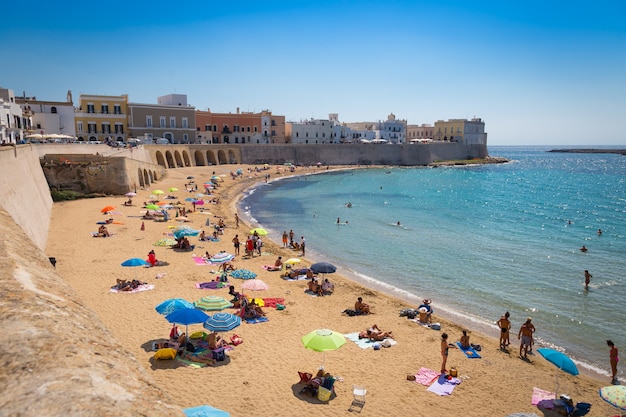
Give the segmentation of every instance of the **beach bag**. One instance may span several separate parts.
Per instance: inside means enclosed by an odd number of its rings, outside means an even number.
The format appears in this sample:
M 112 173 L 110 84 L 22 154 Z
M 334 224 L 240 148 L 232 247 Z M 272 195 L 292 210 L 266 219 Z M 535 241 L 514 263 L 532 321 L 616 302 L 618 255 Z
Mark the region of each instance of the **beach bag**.
M 458 371 L 456 367 L 451 367 L 450 371 L 449 373 L 451 377 L 457 377 L 458 375 Z
M 373 345 L 373 349 L 375 350 L 379 350 L 381 349 L 381 345 L 380 343 L 376 343 Z
M 439 323 L 432 323 L 430 326 L 431 329 L 436 330 L 440 330 L 441 328 L 441 324 Z
M 225 359 L 225 350 L 222 348 L 215 350 L 212 351 L 212 358 L 216 361 L 218 362 L 226 360 Z
M 285 309 L 285 305 L 281 304 L 276 304 L 276 309 L 279 310 L 283 310 Z

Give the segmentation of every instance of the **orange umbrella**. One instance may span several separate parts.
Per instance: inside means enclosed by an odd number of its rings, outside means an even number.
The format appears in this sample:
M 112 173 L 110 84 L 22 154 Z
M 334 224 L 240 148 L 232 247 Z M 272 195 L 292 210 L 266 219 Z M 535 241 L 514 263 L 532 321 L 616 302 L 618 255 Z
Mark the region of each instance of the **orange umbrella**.
M 101 213 L 106 213 L 112 211 L 113 211 L 117 208 L 109 205 L 101 209 Z

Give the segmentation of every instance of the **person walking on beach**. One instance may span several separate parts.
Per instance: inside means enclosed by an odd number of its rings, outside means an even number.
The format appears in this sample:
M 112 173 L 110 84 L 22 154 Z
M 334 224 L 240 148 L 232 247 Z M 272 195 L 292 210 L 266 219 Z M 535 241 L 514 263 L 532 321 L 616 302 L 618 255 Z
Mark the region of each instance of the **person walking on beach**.
M 527 354 L 532 351 L 532 343 L 533 335 L 535 331 L 535 327 L 531 322 L 533 318 L 528 317 L 526 321 L 520 328 L 518 335 L 518 339 L 521 339 L 520 345 L 520 349 L 519 354 L 520 358 L 527 360 Z M 523 351 L 523 356 L 521 355 Z
M 585 289 L 588 289 L 590 282 L 590 278 L 591 280 L 592 276 L 589 272 L 590 271 L 586 270 L 584 271 L 585 281 Z
M 497 324 L 500 329 L 500 349 L 504 351 L 509 344 L 510 344 L 510 340 L 509 340 L 511 324 L 509 318 L 511 314 L 507 311 L 498 321 Z
M 286 231 L 287 230 L 285 230 L 282 235 L 282 237 L 283 247 L 286 248 L 288 247 L 288 235 Z
M 608 340 L 606 342 L 610 349 L 609 356 L 610 354 L 610 361 L 612 376 L 612 384 L 617 386 L 618 382 L 617 375 L 618 352 L 617 348 L 612 340 Z
M 305 257 L 305 240 L 304 236 L 301 236 L 301 242 L 300 247 L 302 251 L 302 255 L 301 256 Z
M 239 218 L 237 213 L 235 213 L 235 218 L 236 228 L 240 227 L 239 226 Z
M 234 238 L 232 240 L 234 247 L 235 256 L 240 254 L 240 242 L 238 236 L 238 234 L 236 234 Z

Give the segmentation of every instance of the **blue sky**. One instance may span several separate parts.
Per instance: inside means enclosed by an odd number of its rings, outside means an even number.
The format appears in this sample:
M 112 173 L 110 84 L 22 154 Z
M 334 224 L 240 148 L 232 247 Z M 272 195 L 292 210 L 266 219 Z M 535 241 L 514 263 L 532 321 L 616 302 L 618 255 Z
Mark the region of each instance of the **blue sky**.
M 325 117 L 335 112 L 343 122 L 384 120 L 390 112 L 412 124 L 432 123 L 441 119 L 482 117 L 492 145 L 626 145 L 626 131 L 621 124 L 626 117 L 626 1 L 481 1 L 423 0 L 353 1 L 195 1 L 168 2 L 164 1 L 46 2 L 35 0 L 21 5 L 15 1 L 3 7 L 3 23 L 0 27 L 0 47 L 4 57 L 0 80 L 0 86 L 43 100 L 64 101 L 69 88 L 77 104 L 79 94 L 129 95 L 131 102 L 154 103 L 157 97 L 172 93 L 187 94 L 189 103 L 199 109 L 223 112 L 271 110 L 275 114 L 285 115 L 288 121 Z

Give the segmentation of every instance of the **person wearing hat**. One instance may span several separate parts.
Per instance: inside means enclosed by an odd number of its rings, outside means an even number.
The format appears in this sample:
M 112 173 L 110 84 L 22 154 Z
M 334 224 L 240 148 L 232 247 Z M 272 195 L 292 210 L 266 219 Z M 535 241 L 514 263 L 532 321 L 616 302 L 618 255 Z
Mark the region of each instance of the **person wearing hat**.
M 528 317 L 525 323 L 521 327 L 518 333 L 518 339 L 521 339 L 519 356 L 523 359 L 527 360 L 527 354 L 532 351 L 532 343 L 533 335 L 535 331 L 535 327 L 531 322 L 533 318 Z M 521 355 L 523 350 L 523 356 Z
M 431 306 L 431 302 L 433 302 L 429 299 L 424 299 L 422 303 L 418 308 L 418 312 L 420 312 L 420 321 L 430 323 L 432 322 L 432 318 L 431 316 L 433 312 L 433 310 Z M 422 320 L 422 315 L 425 314 L 425 318 L 426 319 Z

